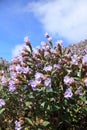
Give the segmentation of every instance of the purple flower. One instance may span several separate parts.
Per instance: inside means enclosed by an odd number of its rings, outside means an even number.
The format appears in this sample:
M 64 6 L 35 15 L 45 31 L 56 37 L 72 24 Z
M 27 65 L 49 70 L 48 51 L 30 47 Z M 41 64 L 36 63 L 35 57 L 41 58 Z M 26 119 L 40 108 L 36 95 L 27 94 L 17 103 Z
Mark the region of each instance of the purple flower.
M 20 64 L 24 64 L 24 59 L 21 53 L 18 55 L 18 60 L 22 63 Z
M 12 60 L 13 63 L 16 64 L 19 62 L 17 57 L 14 57 Z
M 47 78 L 44 82 L 44 84 L 47 89 L 51 89 L 51 78 Z
M 36 72 L 35 77 L 35 79 L 38 83 L 42 83 L 40 82 L 45 79 L 45 77 L 42 73 L 38 72 Z
M 35 75 L 35 80 L 39 83 L 41 83 L 42 78 L 40 73 L 38 71 Z
M 14 92 L 16 89 L 15 85 L 15 81 L 11 80 L 9 82 L 9 90 L 10 92 Z
M 48 65 L 49 66 L 44 67 L 44 70 L 47 72 L 52 70 L 52 66 Z
M 64 97 L 67 99 L 72 98 L 73 94 L 70 88 L 66 89 L 66 90 L 64 94 Z
M 23 73 L 26 74 L 29 72 L 30 68 L 29 67 L 25 67 L 24 69 L 23 67 Z
M 27 35 L 25 38 L 24 36 L 24 42 L 26 43 L 30 43 L 30 41 Z
M 34 50 L 33 54 L 36 55 L 40 55 L 40 51 L 39 53 L 40 47 L 38 47 L 35 49 Z
M 56 42 L 56 46 L 60 45 L 61 47 L 63 43 L 63 42 L 64 41 L 60 40 Z
M 47 51 L 45 51 L 44 54 L 45 57 L 50 57 L 50 53 Z
M 73 64 L 71 65 L 78 65 L 78 59 L 77 55 L 73 55 L 71 63 Z
M 58 70 L 62 68 L 61 67 L 60 64 L 54 64 L 53 68 L 54 66 L 54 69 Z
M 21 74 L 23 71 L 22 67 L 18 64 L 16 67 L 16 70 L 18 74 Z
M 46 50 L 46 51 L 50 49 L 50 48 L 49 44 L 45 43 L 46 42 L 41 42 L 41 44 L 44 50 Z
M 10 72 L 15 70 L 15 65 L 10 65 L 9 70 Z
M 53 49 L 52 47 L 51 51 L 52 55 L 53 53 L 54 55 L 58 53 L 56 50 L 57 49 Z
M 64 83 L 68 86 L 70 86 L 74 81 L 74 79 L 72 77 L 66 76 L 64 78 Z
M 37 88 L 38 83 L 34 80 L 30 80 L 29 84 L 30 84 L 34 92 L 35 90 L 36 92 Z
M 3 75 L 1 79 L 1 83 L 3 86 L 7 86 L 7 82 L 5 76 Z
M 4 99 L 0 99 L 0 108 L 5 105 L 5 103 Z
M 16 80 L 17 76 L 17 74 L 13 71 L 10 72 L 10 77 L 15 80 Z
M 52 42 L 52 37 L 49 37 L 48 40 L 50 42 Z
M 87 55 L 85 55 L 84 57 L 83 55 L 82 63 L 87 65 Z
M 15 130 L 21 130 L 21 126 L 20 122 L 16 120 L 15 123 Z
M 87 87 L 87 78 L 85 78 L 84 81 L 85 86 Z

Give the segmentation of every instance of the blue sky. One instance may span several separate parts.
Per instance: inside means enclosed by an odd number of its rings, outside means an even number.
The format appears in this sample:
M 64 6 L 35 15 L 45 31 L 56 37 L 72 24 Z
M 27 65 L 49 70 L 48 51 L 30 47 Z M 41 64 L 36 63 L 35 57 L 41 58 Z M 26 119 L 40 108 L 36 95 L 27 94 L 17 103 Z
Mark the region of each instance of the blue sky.
M 60 39 L 64 40 L 65 44 L 65 46 L 71 44 L 69 43 L 74 43 L 78 42 L 87 38 L 87 0 L 61 0 L 14 0 L 0 0 L 0 56 L 10 61 L 15 51 L 16 53 L 17 47 L 18 46 L 22 46 L 24 42 L 24 40 L 23 42 L 25 36 L 28 36 L 34 48 L 40 45 L 41 41 L 46 40 L 44 37 L 45 32 L 47 32 L 52 36 L 54 40 L 60 40 Z

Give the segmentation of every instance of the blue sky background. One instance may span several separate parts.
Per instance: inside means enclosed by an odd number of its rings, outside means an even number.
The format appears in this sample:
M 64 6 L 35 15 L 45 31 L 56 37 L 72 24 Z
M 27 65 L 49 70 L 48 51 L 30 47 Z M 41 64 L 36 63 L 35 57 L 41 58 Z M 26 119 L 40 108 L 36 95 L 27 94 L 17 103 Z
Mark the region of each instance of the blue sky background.
M 60 41 L 60 39 L 64 40 L 65 44 L 65 46 L 69 45 L 71 43 L 80 42 L 78 41 L 83 40 L 87 38 L 87 13 L 86 15 L 87 9 L 87 1 L 85 0 L 77 0 L 77 2 L 75 2 L 75 0 L 68 1 L 70 0 L 53 0 L 55 1 L 49 0 L 13 0 L 0 0 L 0 56 L 10 61 L 12 57 L 14 51 L 17 51 L 14 49 L 17 49 L 17 45 L 18 45 L 22 46 L 24 42 L 24 40 L 23 42 L 25 36 L 28 36 L 34 48 L 40 45 L 41 41 L 46 40 L 44 37 L 45 32 L 48 32 L 53 38 L 55 42 L 58 38 Z

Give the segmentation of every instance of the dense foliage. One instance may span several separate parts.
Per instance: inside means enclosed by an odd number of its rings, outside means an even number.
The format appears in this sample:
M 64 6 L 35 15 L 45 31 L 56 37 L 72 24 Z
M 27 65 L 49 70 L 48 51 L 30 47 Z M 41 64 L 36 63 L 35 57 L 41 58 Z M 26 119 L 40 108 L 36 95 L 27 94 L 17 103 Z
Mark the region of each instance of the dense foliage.
M 40 43 L 42 44 L 41 48 L 39 48 L 33 49 L 28 38 L 26 36 L 25 41 L 26 45 L 23 48 L 23 49 L 18 56 L 13 59 L 9 68 L 9 74 L 5 74 L 4 70 L 0 70 L 0 77 L 1 81 L 0 86 L 0 124 L 1 130 L 5 129 L 6 130 L 63 130 L 71 128 L 78 130 L 83 129 L 81 128 L 86 129 L 87 121 L 86 122 L 87 114 L 87 55 L 81 56 L 76 55 L 72 55 L 71 50 L 67 51 L 67 53 L 65 53 L 65 49 L 62 48 L 62 41 L 57 41 L 56 45 L 54 46 L 52 42 L 52 38 L 47 34 L 46 35 L 47 40 L 48 38 L 48 43 L 44 42 Z

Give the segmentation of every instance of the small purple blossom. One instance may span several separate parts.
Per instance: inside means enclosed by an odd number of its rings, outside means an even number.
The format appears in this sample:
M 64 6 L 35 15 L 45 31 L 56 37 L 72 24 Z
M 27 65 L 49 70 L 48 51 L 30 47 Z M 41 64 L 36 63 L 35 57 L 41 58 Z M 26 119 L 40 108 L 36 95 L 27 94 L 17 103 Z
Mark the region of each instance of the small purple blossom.
M 4 86 L 8 85 L 7 84 L 5 76 L 3 75 L 1 79 L 1 84 Z
M 36 55 L 40 55 L 39 48 L 39 47 L 33 50 L 35 51 L 33 53 Z
M 18 57 L 18 60 L 22 63 L 20 64 L 24 64 L 24 59 L 21 53 L 19 53 L 17 59 Z
M 42 73 L 38 72 L 36 72 L 35 77 L 35 79 L 38 83 L 42 83 L 40 82 L 45 79 L 45 77 Z
M 45 43 L 46 42 L 41 42 L 42 48 L 47 51 L 47 50 L 51 49 L 50 48 L 49 44 Z
M 4 99 L 0 99 L 0 108 L 3 106 L 5 106 L 5 102 Z
M 67 99 L 72 98 L 73 94 L 70 88 L 66 89 L 66 90 L 64 94 L 64 97 Z
M 45 66 L 44 69 L 46 72 L 51 71 L 52 70 L 52 66 L 48 65 L 49 66 Z
M 17 79 L 17 74 L 13 71 L 10 72 L 10 77 L 15 80 Z
M 15 123 L 15 130 L 21 130 L 21 126 L 20 122 L 16 120 Z
M 50 57 L 50 53 L 47 51 L 45 51 L 44 54 L 45 57 Z
M 15 81 L 11 80 L 9 82 L 9 90 L 10 92 L 14 92 L 16 89 L 15 85 Z
M 51 78 L 47 78 L 44 82 L 44 84 L 47 89 L 51 89 Z
M 56 46 L 60 45 L 61 47 L 63 43 L 63 41 L 62 40 L 58 40 L 56 43 Z
M 34 80 L 30 80 L 29 83 L 31 86 L 34 92 L 35 90 L 36 92 L 37 88 L 38 83 Z
M 84 57 L 83 55 L 82 62 L 82 63 L 87 65 L 87 55 L 85 55 Z
M 23 68 L 18 64 L 17 63 L 16 70 L 18 74 L 21 74 L 23 72 Z
M 66 76 L 64 78 L 64 83 L 68 86 L 70 86 L 74 81 L 74 79 L 72 77 Z
M 26 74 L 30 71 L 30 69 L 27 65 L 27 67 L 23 68 L 23 73 Z
M 24 36 L 24 42 L 26 43 L 30 43 L 30 41 L 27 35 L 25 38 Z
M 78 65 L 78 59 L 77 55 L 73 55 L 71 63 L 73 65 Z
M 10 65 L 9 70 L 10 72 L 15 70 L 15 65 Z
M 49 37 L 48 40 L 50 42 L 52 42 L 52 37 Z
M 16 64 L 18 63 L 18 58 L 16 57 L 15 56 L 12 60 L 13 63 Z M 11 64 L 11 66 L 12 66 L 12 65 Z
M 87 78 L 85 78 L 84 81 L 85 86 L 87 87 Z
M 59 64 L 55 64 L 53 65 L 54 69 L 58 70 L 61 69 L 61 65 Z
M 51 52 L 51 53 L 55 54 L 59 53 L 54 49 L 52 47 Z

